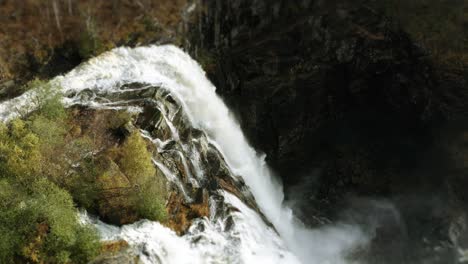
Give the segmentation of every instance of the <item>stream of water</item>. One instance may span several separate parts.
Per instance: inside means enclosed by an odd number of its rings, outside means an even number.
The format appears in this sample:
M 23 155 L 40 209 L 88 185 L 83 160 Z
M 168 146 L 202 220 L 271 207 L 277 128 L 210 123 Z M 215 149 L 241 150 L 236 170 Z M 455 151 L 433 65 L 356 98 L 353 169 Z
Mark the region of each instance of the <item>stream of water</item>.
M 143 221 L 120 228 L 105 224 L 92 217 L 83 215 L 83 220 L 93 222 L 99 229 L 104 240 L 125 239 L 139 252 L 140 258 L 147 263 L 302 263 L 333 264 L 348 263 L 344 256 L 351 249 L 366 242 L 366 238 L 358 228 L 343 224 L 339 224 L 318 229 L 307 229 L 293 214 L 291 209 L 283 205 L 284 195 L 282 185 L 268 167 L 263 156 L 258 154 L 248 143 L 238 123 L 222 100 L 216 93 L 215 88 L 206 77 L 201 67 L 186 53 L 174 46 L 167 45 L 133 48 L 118 48 L 103 54 L 79 66 L 64 76 L 57 77 L 52 81 L 62 85 L 67 105 L 80 104 L 96 108 L 111 108 L 122 107 L 131 111 L 141 111 L 137 107 L 110 100 L 106 101 L 106 95 L 125 92 L 124 85 L 136 82 L 166 90 L 177 100 L 192 126 L 205 132 L 209 140 L 221 153 L 233 175 L 242 177 L 248 187 L 260 209 L 273 227 L 264 222 L 259 214 L 247 206 L 235 196 L 227 192 L 220 192 L 227 204 L 239 210 L 231 214 L 236 224 L 233 228 L 226 232 L 226 218 L 213 217 L 200 219 L 193 223 L 186 235 L 180 237 L 170 230 L 155 222 Z M 28 93 L 0 105 L 0 116 L 4 119 L 13 118 L 13 108 L 25 109 L 32 108 L 30 101 L 31 94 Z M 195 183 L 203 177 L 203 171 L 198 164 L 197 157 L 189 145 L 183 144 L 181 154 L 186 171 L 190 162 L 196 170 L 190 176 Z M 179 141 L 178 129 L 172 123 L 173 116 L 160 107 L 164 121 L 172 132 L 172 140 Z M 154 160 L 155 165 L 164 172 L 170 181 L 178 181 L 160 161 Z M 161 139 L 153 138 L 142 130 L 143 135 L 157 146 L 163 144 Z M 82 96 L 82 91 L 93 91 L 93 96 Z M 182 184 L 178 183 L 180 187 L 184 193 Z M 210 200 L 210 206 L 216 204 Z M 202 223 L 203 229 L 197 228 Z

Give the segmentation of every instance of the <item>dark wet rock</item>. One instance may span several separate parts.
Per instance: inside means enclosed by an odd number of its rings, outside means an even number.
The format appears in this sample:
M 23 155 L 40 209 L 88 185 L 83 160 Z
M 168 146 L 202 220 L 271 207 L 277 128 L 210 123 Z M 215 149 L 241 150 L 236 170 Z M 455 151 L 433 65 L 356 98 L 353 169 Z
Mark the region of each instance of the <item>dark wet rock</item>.
M 227 232 L 229 232 L 235 225 L 235 223 L 232 217 L 233 216 L 229 216 L 226 220 L 225 223 L 225 227 L 224 231 Z
M 290 176 L 283 180 L 294 182 L 294 176 L 309 171 L 311 159 L 318 166 L 324 151 L 330 151 L 331 145 L 348 133 L 358 134 L 364 130 L 391 129 L 391 123 L 405 123 L 409 130 L 413 121 L 415 128 L 424 125 L 423 121 L 433 116 L 437 111 L 431 102 L 431 69 L 422 53 L 403 31 L 393 28 L 391 21 L 383 19 L 381 15 L 358 5 L 344 5 L 339 10 L 334 6 L 305 1 L 301 4 L 289 4 L 280 0 L 273 4 L 258 0 L 254 6 L 244 1 L 238 1 L 215 4 L 207 0 L 208 10 L 203 19 L 203 38 L 194 50 L 195 56 L 197 48 L 203 48 L 216 56 L 216 69 L 209 73 L 219 92 L 238 115 L 244 130 L 256 147 L 268 154 L 269 163 L 279 171 Z
M 340 218 L 340 212 L 350 206 L 349 197 L 370 197 L 377 199 L 388 199 L 400 211 L 402 220 L 393 226 L 398 229 L 411 230 L 389 244 L 404 243 L 406 248 L 394 248 L 395 254 L 382 242 L 376 242 L 373 255 L 394 255 L 393 259 L 381 260 L 390 263 L 455 263 L 453 247 L 447 243 L 448 229 L 457 212 L 468 209 L 466 197 L 461 190 L 466 189 L 466 167 L 460 168 L 453 156 L 461 151 L 450 150 L 450 146 L 465 146 L 459 135 L 450 145 L 445 140 L 468 131 L 464 124 L 468 120 L 467 89 L 468 74 L 461 68 L 452 68 L 433 62 L 430 53 L 415 42 L 396 21 L 391 20 L 372 8 L 371 1 L 268 1 L 262 0 L 202 1 L 200 15 L 192 28 L 191 43 L 186 47 L 203 66 L 220 94 L 238 118 L 250 142 L 259 150 L 267 154 L 267 162 L 282 176 L 287 197 L 296 209 L 296 214 L 309 225 L 321 225 Z M 379 230 L 375 241 L 385 241 L 395 232 L 391 228 Z
M 7 98 L 13 94 L 15 94 L 15 89 L 19 88 L 15 86 L 15 84 L 14 80 L 8 80 L 2 81 L 0 78 L 0 99 L 4 99 Z

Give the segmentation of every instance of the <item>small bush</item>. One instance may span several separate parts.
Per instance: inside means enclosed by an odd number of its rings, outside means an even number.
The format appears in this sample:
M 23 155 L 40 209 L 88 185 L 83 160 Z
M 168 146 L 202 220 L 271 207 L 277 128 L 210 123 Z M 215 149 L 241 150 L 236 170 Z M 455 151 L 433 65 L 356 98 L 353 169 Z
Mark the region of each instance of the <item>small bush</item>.
M 78 222 L 76 210 L 70 192 L 60 187 L 67 187 L 62 183 L 67 182 L 73 164 L 77 161 L 81 161 L 90 148 L 85 139 L 66 141 L 68 127 L 67 122 L 68 116 L 61 101 L 60 89 L 52 85 L 35 80 L 31 85 L 36 92 L 34 99 L 37 110 L 29 115 L 27 121 L 16 119 L 11 121 L 8 125 L 0 124 L 0 238 L 0 263 L 24 262 L 29 263 L 86 263 L 98 254 L 100 244 L 96 230 L 89 226 L 83 226 Z M 89 183 L 82 178 L 80 183 Z
M 39 138 L 27 129 L 24 122 L 20 120 L 12 120 L 9 130 L 2 125 L 0 129 L 0 168 L 1 176 L 11 178 L 26 183 L 38 175 L 42 167 L 42 158 L 40 150 Z
M 37 78 L 35 78 L 27 83 L 23 86 L 21 87 L 21 91 L 24 92 L 28 91 L 32 89 L 34 89 L 41 86 L 47 83 Z
M 167 220 L 167 212 L 164 203 L 164 198 L 158 184 L 154 181 L 156 179 L 152 179 L 142 186 L 141 185 L 141 190 L 137 199 L 137 211 L 141 217 L 154 221 L 160 221 L 162 222 Z
M 7 180 L 0 181 L 0 198 L 2 202 L 0 206 L 0 234 L 2 238 L 0 256 L 2 263 L 10 263 L 19 258 L 24 258 L 27 262 L 40 263 L 85 263 L 97 255 L 100 246 L 96 232 L 90 226 L 82 226 L 78 221 L 75 209 L 70 195 L 64 190 L 44 178 L 32 182 L 27 188 Z M 6 237 L 10 238 L 4 241 Z
M 97 180 L 98 175 L 100 174 L 101 169 L 94 159 L 90 157 L 83 158 L 80 163 L 80 167 L 75 169 L 76 171 L 64 179 L 64 187 L 69 191 L 77 205 L 86 209 L 91 212 L 95 212 L 96 210 L 97 201 L 99 197 L 101 189 L 101 184 Z
M 44 117 L 50 120 L 61 121 L 66 120 L 67 116 L 66 110 L 62 102 L 62 94 L 61 87 L 50 82 L 44 84 L 37 89 L 36 100 L 38 107 L 35 113 Z
M 107 127 L 114 130 L 124 126 L 132 120 L 132 115 L 130 112 L 126 111 L 118 111 L 114 113 L 116 114 L 111 115 L 107 121 Z
M 101 248 L 101 244 L 99 241 L 99 237 L 94 227 L 87 225 L 89 226 L 79 226 L 77 232 L 77 239 L 75 247 L 71 248 L 71 255 L 73 259 L 74 259 L 76 263 L 86 263 L 91 260 L 99 254 Z
M 37 115 L 33 117 L 35 118 L 30 119 L 30 123 L 29 123 L 31 131 L 35 133 L 41 140 L 43 144 L 54 145 L 63 144 L 65 135 L 67 131 L 67 128 L 63 120 L 58 121 L 54 121 L 49 119 L 42 115 Z
M 152 162 L 152 158 L 151 153 L 147 150 L 147 146 L 144 140 L 139 133 L 135 131 L 128 137 L 124 143 L 121 148 L 121 158 L 119 162 L 120 167 L 123 173 L 128 176 L 131 182 L 135 184 L 140 184 L 138 183 L 143 182 L 149 177 L 155 175 L 155 170 L 154 166 Z
M 157 180 L 156 175 L 156 171 L 152 162 L 151 154 L 147 149 L 146 143 L 139 133 L 135 131 L 125 141 L 121 148 L 121 156 L 119 163 L 123 173 L 127 176 L 132 184 L 138 186 L 139 192 L 136 193 L 136 197 L 134 198 L 137 212 L 140 216 L 147 219 L 157 221 L 163 221 L 167 218 L 164 202 L 164 190 L 163 182 Z
M 25 108 L 17 109 L 20 116 L 24 117 L 28 116 L 32 112 L 41 115 L 49 119 L 57 120 L 60 119 L 64 120 L 66 117 L 66 111 L 64 106 L 62 103 L 62 94 L 61 87 L 55 83 L 44 81 L 39 79 L 35 79 L 29 82 L 22 90 L 33 90 L 30 106 Z

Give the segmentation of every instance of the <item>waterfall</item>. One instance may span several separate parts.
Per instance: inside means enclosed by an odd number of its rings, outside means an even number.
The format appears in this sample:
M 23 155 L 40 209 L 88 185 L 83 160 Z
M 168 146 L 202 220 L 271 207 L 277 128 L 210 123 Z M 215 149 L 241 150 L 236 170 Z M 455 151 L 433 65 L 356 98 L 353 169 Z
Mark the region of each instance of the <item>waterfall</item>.
M 222 100 L 216 95 L 215 88 L 206 77 L 201 67 L 183 51 L 171 45 L 133 48 L 118 48 L 103 54 L 81 65 L 64 76 L 59 76 L 52 81 L 61 85 L 66 96 L 65 100 L 68 105 L 80 104 L 98 108 L 111 108 L 126 107 L 123 101 L 111 102 L 106 96 L 113 93 L 121 93 L 126 91 L 124 85 L 132 83 L 140 83 L 166 90 L 177 100 L 192 126 L 206 133 L 208 140 L 221 153 L 234 177 L 241 177 L 248 187 L 260 209 L 274 228 L 268 226 L 259 214 L 250 208 L 235 196 L 227 192 L 221 192 L 226 204 L 235 207 L 239 211 L 228 213 L 236 223 L 234 228 L 226 231 L 226 218 L 198 219 L 186 235 L 179 237 L 159 224 L 145 221 L 120 228 L 112 227 L 93 219 L 85 217 L 87 221 L 91 221 L 99 227 L 104 239 L 124 238 L 145 252 L 143 260 L 149 263 L 315 263 L 347 263 L 344 257 L 346 251 L 366 241 L 365 237 L 357 228 L 343 224 L 319 229 L 309 229 L 293 216 L 291 209 L 283 205 L 284 194 L 281 182 L 275 177 L 266 164 L 263 156 L 258 154 L 248 143 L 238 123 Z M 0 115 L 4 118 L 12 118 L 11 105 L 22 107 L 27 105 L 29 93 L 0 105 Z M 172 133 L 172 140 L 179 142 L 178 130 L 172 123 L 170 114 L 163 107 L 159 106 L 164 121 Z M 162 163 L 154 160 L 155 164 L 174 181 L 174 177 Z M 194 180 L 199 180 L 203 172 L 196 168 Z M 164 139 L 151 139 L 157 145 L 161 145 Z M 94 96 L 83 96 L 83 91 L 92 91 Z M 204 226 L 203 231 L 194 227 L 201 222 Z M 183 144 L 182 149 L 189 153 L 190 148 Z M 141 111 L 136 106 L 131 111 Z M 193 241 L 195 236 L 204 238 Z M 186 171 L 189 165 L 183 164 Z M 143 133 L 145 137 L 150 137 L 147 133 Z M 210 200 L 210 206 L 216 203 Z

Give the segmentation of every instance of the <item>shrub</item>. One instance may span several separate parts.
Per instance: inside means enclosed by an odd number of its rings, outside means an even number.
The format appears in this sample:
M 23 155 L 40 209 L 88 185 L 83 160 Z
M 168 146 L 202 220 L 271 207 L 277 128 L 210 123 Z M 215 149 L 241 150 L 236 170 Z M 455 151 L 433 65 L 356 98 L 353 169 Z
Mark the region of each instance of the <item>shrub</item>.
M 132 184 L 137 185 L 139 190 L 135 195 L 134 201 L 135 201 L 136 210 L 141 217 L 156 221 L 163 221 L 166 219 L 167 215 L 164 204 L 164 190 L 163 182 L 157 180 L 156 171 L 152 162 L 151 154 L 147 149 L 145 141 L 137 131 L 134 131 L 125 141 L 121 148 L 121 156 L 119 163 L 123 173 L 127 176 Z
M 87 226 L 79 226 L 77 232 L 77 237 L 76 246 L 71 249 L 71 253 L 72 259 L 74 259 L 76 263 L 86 263 L 98 255 L 100 251 L 101 247 L 101 243 L 99 242 L 99 238 L 95 229 L 89 225 Z
M 35 114 L 41 115 L 49 119 L 57 120 L 60 119 L 64 120 L 66 117 L 66 111 L 64 106 L 62 103 L 62 94 L 61 87 L 55 83 L 51 82 L 44 81 L 39 79 L 35 79 L 27 84 L 23 90 L 35 90 L 32 94 L 30 106 L 23 109 L 18 109 L 20 116 L 26 117 L 30 112 L 34 111 Z
M 108 120 L 107 121 L 107 127 L 114 130 L 120 128 L 124 126 L 132 120 L 132 113 L 131 113 L 127 111 L 116 111 L 113 115 L 109 116 Z
M 41 85 L 45 84 L 45 82 L 37 78 L 35 78 L 27 83 L 23 86 L 21 87 L 21 91 L 24 92 L 28 91 L 32 89 L 34 89 L 41 86 Z
M 159 183 L 155 182 L 155 178 L 148 180 L 148 182 L 142 186 L 141 185 L 141 190 L 137 199 L 137 211 L 140 216 L 149 220 L 156 221 L 163 221 L 167 220 L 167 212 L 164 203 L 164 198 Z
M 74 146 L 74 141 L 66 141 L 66 137 L 68 126 L 65 119 L 50 119 L 40 113 L 36 113 L 31 116 L 28 122 L 28 129 L 38 137 L 39 146 L 42 162 L 45 166 L 42 167 L 41 173 L 56 183 L 61 185 L 65 177 L 69 174 L 70 168 L 75 160 L 73 160 L 71 156 L 68 156 L 70 147 Z
M 66 142 L 66 136 L 68 128 L 67 121 L 68 116 L 61 101 L 60 88 L 37 80 L 30 84 L 36 91 L 34 102 L 38 108 L 29 116 L 27 121 L 16 119 L 11 121 L 8 125 L 0 124 L 0 235 L 0 263 L 24 262 L 31 263 L 86 263 L 98 254 L 100 246 L 96 230 L 89 226 L 83 226 L 78 222 L 76 210 L 70 193 L 54 183 L 60 183 L 62 187 L 66 187 L 63 183 L 68 178 L 71 167 L 75 161 L 83 159 L 84 154 L 90 151 L 90 145 L 83 139 Z M 85 184 L 90 183 L 83 179 L 79 182 Z M 94 186 L 92 181 L 90 186 Z
M 35 98 L 37 107 L 36 114 L 48 119 L 62 121 L 66 119 L 67 115 L 66 110 L 62 102 L 62 94 L 61 87 L 48 81 L 48 83 L 44 83 L 37 88 L 36 98 Z
M 41 169 L 42 159 L 40 151 L 39 138 L 27 129 L 24 122 L 20 120 L 13 120 L 10 125 L 9 129 L 3 125 L 0 129 L 0 171 L 3 177 L 13 178 L 22 182 L 27 182 L 38 175 Z
M 134 184 L 138 184 L 143 182 L 149 177 L 155 175 L 155 170 L 154 166 L 152 162 L 152 158 L 151 153 L 147 150 L 147 146 L 144 140 L 139 133 L 135 131 L 128 137 L 124 143 L 121 148 L 121 157 L 119 161 L 120 168 L 121 168 L 123 173 L 128 176 L 130 181 Z
M 7 180 L 0 181 L 0 198 L 2 202 L 0 206 L 0 234 L 2 238 L 0 245 L 0 260 L 4 263 L 10 263 L 19 258 L 24 258 L 27 262 L 40 263 L 70 263 L 85 263 L 97 255 L 100 246 L 96 232 L 90 226 L 82 226 L 78 221 L 71 197 L 67 192 L 44 178 L 32 182 L 27 188 Z
M 100 184 L 97 180 L 98 174 L 99 176 L 101 170 L 95 160 L 91 157 L 87 157 L 81 160 L 79 168 L 76 168 L 74 173 L 65 178 L 63 183 L 64 187 L 69 191 L 77 205 L 86 209 L 91 212 L 95 212 L 97 203 L 101 189 L 102 189 Z
M 67 131 L 67 128 L 64 120 L 51 120 L 42 115 L 35 115 L 34 118 L 30 119 L 29 125 L 32 132 L 36 134 L 40 139 L 42 145 L 46 146 L 50 146 L 50 147 L 64 144 L 64 137 Z

